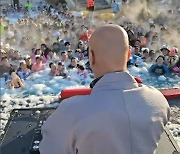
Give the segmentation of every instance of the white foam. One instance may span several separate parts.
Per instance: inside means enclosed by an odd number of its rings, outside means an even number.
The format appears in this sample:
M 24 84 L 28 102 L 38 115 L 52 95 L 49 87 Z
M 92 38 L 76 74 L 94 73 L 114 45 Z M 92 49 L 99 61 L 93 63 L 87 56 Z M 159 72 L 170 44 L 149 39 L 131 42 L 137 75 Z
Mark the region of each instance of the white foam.
M 140 67 L 139 73 L 146 74 L 148 74 L 148 69 L 146 67 L 142 67 L 141 69 Z
M 158 80 L 161 81 L 166 81 L 167 78 L 163 75 L 162 75 L 158 77 Z

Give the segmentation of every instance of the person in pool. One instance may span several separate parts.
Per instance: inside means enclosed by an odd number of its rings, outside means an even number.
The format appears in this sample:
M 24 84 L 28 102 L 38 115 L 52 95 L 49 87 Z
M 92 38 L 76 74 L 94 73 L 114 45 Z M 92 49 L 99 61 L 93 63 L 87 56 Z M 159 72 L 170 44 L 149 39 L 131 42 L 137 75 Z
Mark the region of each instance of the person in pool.
M 49 65 L 50 70 L 49 75 L 51 76 L 55 76 L 56 74 L 56 66 L 52 61 Z
M 61 56 L 60 59 L 61 57 L 60 61 L 64 63 L 66 67 L 68 66 L 70 62 L 69 61 L 67 52 L 63 51 L 65 52 L 61 52 Z
M 37 56 L 36 57 L 36 64 L 35 62 L 32 66 L 32 72 L 35 72 L 40 71 L 45 69 L 45 65 L 42 63 L 42 59 L 39 55 Z
M 173 68 L 173 71 L 178 74 L 180 75 L 180 57 L 178 61 L 176 64 Z
M 11 70 L 10 70 L 9 74 L 11 79 L 12 80 L 8 81 L 8 88 L 11 89 L 20 88 L 24 89 L 24 83 L 23 82 L 18 75 L 17 75 L 15 70 L 13 69 Z
M 31 57 L 28 55 L 26 55 L 24 59 L 26 63 L 27 67 L 27 68 L 31 70 L 33 64 L 32 63 Z
M 81 51 L 81 49 L 76 49 L 75 52 L 75 57 L 78 58 L 79 61 L 84 60 L 84 55 Z
M 83 65 L 79 65 L 78 67 L 77 74 L 81 82 L 81 84 L 85 83 L 84 79 L 85 80 L 88 76 L 88 73 L 86 69 L 85 71 L 85 67 Z
M 61 76 L 65 78 L 67 77 L 68 73 L 68 71 L 67 71 L 63 62 L 59 62 L 58 65 L 56 73 L 56 76 Z
M 164 57 L 164 63 L 166 63 L 167 65 L 169 56 L 170 48 L 170 47 L 166 45 L 163 45 L 160 50 L 162 54 Z
M 167 65 L 164 64 L 165 59 L 164 56 L 160 55 L 161 56 L 158 56 L 156 60 L 156 64 L 154 64 L 150 67 L 149 72 L 156 75 L 161 76 L 159 75 L 164 75 L 168 76 L 169 74 L 169 70 L 167 66 Z
M 78 59 L 76 57 L 72 57 L 71 60 L 71 62 L 69 66 L 68 65 L 68 69 L 73 69 L 78 67 Z
M 25 61 L 21 61 L 23 62 L 20 62 L 20 67 L 18 73 L 18 77 L 19 75 L 20 79 L 26 80 L 27 77 L 31 75 L 31 70 L 27 68 L 26 62 Z

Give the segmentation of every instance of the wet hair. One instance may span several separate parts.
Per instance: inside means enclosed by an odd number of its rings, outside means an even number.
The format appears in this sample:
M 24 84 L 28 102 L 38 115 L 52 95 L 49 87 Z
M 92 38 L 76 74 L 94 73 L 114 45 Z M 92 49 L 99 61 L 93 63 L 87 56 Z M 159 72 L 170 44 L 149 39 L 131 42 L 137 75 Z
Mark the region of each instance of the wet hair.
M 151 28 L 155 28 L 155 24 L 151 24 L 150 27 Z
M 47 45 L 45 44 L 41 44 L 41 46 L 43 46 L 47 48 Z
M 79 39 L 78 44 L 83 44 L 83 42 L 84 41 L 80 40 Z
M 80 65 L 76 66 L 81 70 L 83 70 L 81 71 L 85 70 L 84 66 Z
M 79 60 L 75 57 L 72 57 L 71 59 L 71 63 L 73 59 L 76 59 L 77 61 Z
M 36 49 L 34 54 L 37 55 L 37 52 L 42 50 L 40 49 Z M 41 53 L 41 55 L 42 55 L 42 54 Z
M 143 37 L 141 36 L 145 37 L 145 34 L 141 33 L 143 32 L 138 32 L 137 36 L 138 34 L 139 37 Z
M 46 39 L 45 37 L 45 40 L 46 42 L 51 40 L 50 39 L 48 36 Z M 46 47 L 47 49 L 47 46 Z
M 55 42 L 54 41 L 53 46 L 58 45 L 59 47 L 59 43 L 57 42 Z
M 62 53 L 61 51 L 61 57 L 63 54 L 67 54 L 66 53 L 64 50 Z
M 60 42 L 64 43 L 64 40 L 61 39 L 59 42 L 62 43 Z
M 80 41 L 79 40 L 77 48 L 79 48 L 79 47 L 81 44 L 83 48 L 83 43 L 84 42 Z
M 9 75 L 11 75 L 14 71 L 16 74 L 16 70 L 15 69 L 11 67 L 9 71 Z
M 69 50 L 67 51 L 68 53 L 73 52 L 72 50 Z
M 77 49 L 76 48 L 75 53 L 77 52 L 81 53 L 81 49 Z
M 64 63 L 63 62 L 59 62 L 58 65 L 59 66 L 64 66 Z
M 64 35 L 66 33 L 68 33 L 68 31 L 64 31 Z
M 67 29 L 71 26 L 69 24 L 65 24 L 65 29 Z
M 143 53 L 149 53 L 149 51 L 150 50 L 147 49 L 143 50 Z
M 163 27 L 160 28 L 161 31 L 163 31 L 167 30 L 167 28 L 163 26 Z
M 85 28 L 85 25 L 81 25 L 81 28 Z
M 69 42 L 65 42 L 64 46 L 65 44 L 65 46 L 70 45 L 72 44 Z
M 178 61 L 176 64 L 177 67 L 180 67 L 180 57 Z
M 152 39 L 158 38 L 158 35 L 153 35 Z
M 20 68 L 22 64 L 27 64 L 23 61 L 21 62 L 20 62 L 19 66 L 20 64 Z
M 1 60 L 2 61 L 6 59 L 8 59 L 8 57 L 4 56 L 6 57 L 2 57 Z
M 166 58 L 162 55 L 159 55 L 156 59 L 156 63 L 159 58 L 163 58 L 164 61 L 165 59 Z
M 51 67 L 51 66 L 55 63 L 51 62 L 49 64 L 50 69 Z
M 15 50 L 14 53 L 21 53 L 17 50 Z
M 140 45 L 141 41 L 138 39 L 134 41 L 136 42 L 134 43 L 138 42 Z
M 37 55 L 36 60 L 38 59 L 41 60 L 43 59 L 39 56 L 38 57 Z

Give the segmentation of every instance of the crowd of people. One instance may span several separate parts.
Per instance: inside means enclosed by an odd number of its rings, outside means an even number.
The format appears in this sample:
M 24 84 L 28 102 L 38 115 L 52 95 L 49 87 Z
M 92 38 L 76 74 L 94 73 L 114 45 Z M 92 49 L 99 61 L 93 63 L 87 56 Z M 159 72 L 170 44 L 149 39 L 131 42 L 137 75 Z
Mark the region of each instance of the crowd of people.
M 102 24 L 110 24 L 114 21 L 105 21 L 95 18 L 98 20 L 97 24 L 89 24 L 89 17 L 76 17 L 66 7 L 62 6 L 61 8 L 56 9 L 47 4 L 42 6 L 34 7 L 30 5 L 26 5 L 19 11 L 13 6 L 9 6 L 2 10 L 1 9 L 3 16 L 0 17 L 1 42 L 0 47 L 0 77 L 4 77 L 8 88 L 12 89 L 14 88 L 25 87 L 24 82 L 31 74 L 49 68 L 49 76 L 53 77 L 56 76 L 61 76 L 70 80 L 75 80 L 81 84 L 85 84 L 85 80 L 89 77 L 93 78 L 93 76 L 88 59 L 88 53 L 89 49 L 88 45 L 88 41 L 92 33 L 96 27 Z M 180 60 L 178 48 L 175 44 L 169 44 L 165 41 L 169 34 L 168 27 L 165 25 L 159 25 L 155 22 L 149 23 L 149 27 L 144 27 L 133 23 L 127 19 L 122 21 L 119 24 L 127 31 L 129 38 L 129 46 L 131 53 L 130 59 L 128 62 L 128 67 L 134 66 L 139 67 L 146 64 L 149 69 L 150 74 L 159 76 L 163 75 L 167 76 L 177 74 L 175 75 L 180 75 Z M 13 14 L 23 14 L 24 18 L 19 18 L 18 21 L 13 23 L 8 16 Z M 30 15 L 34 13 L 38 15 L 34 17 Z M 72 77 L 76 75 L 76 79 Z

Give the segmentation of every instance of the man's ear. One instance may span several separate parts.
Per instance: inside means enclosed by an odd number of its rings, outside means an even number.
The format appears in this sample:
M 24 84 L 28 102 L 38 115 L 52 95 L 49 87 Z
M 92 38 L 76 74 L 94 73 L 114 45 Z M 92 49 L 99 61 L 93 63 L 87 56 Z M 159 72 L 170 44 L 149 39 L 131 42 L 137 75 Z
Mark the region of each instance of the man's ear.
M 95 62 L 95 55 L 93 50 L 91 50 L 92 58 L 92 63 L 94 66 Z
M 131 56 L 131 49 L 129 49 L 128 52 L 128 57 L 127 61 L 129 61 Z
M 89 60 L 91 67 L 92 69 L 92 67 L 95 63 L 95 55 L 93 50 L 90 50 L 89 55 Z

